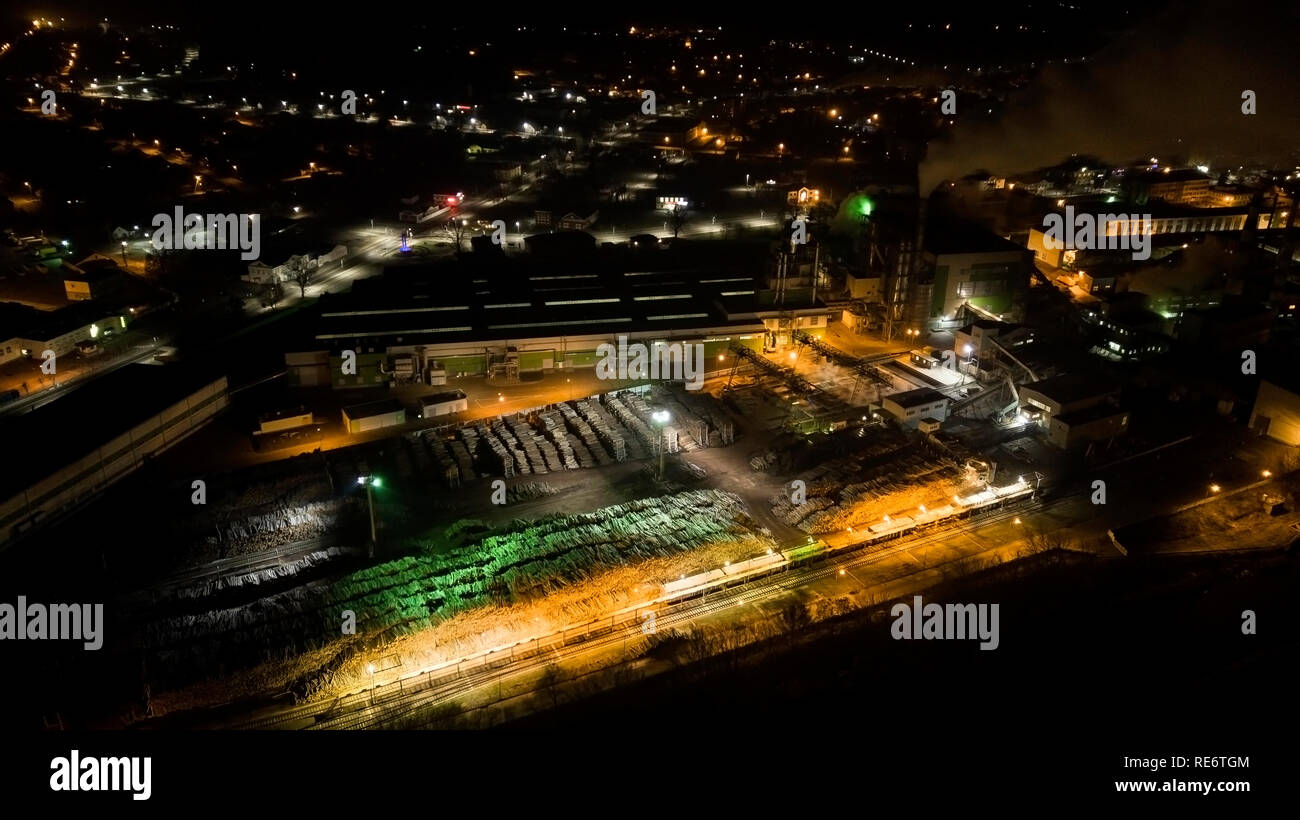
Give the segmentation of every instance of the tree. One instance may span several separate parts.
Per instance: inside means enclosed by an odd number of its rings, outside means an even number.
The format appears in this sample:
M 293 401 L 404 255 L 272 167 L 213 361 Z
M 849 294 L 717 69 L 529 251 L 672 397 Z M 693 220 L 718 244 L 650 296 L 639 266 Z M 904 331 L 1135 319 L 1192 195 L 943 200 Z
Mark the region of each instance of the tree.
M 672 235 L 674 239 L 678 237 L 679 230 L 688 221 L 688 212 L 679 204 L 673 207 L 669 214 L 669 221 L 672 231 Z
M 811 618 L 807 607 L 802 601 L 795 601 L 789 603 L 780 613 L 782 625 L 787 634 L 788 639 L 793 643 L 798 633 L 811 624 Z
M 557 664 L 552 662 L 545 667 L 538 683 L 539 688 L 543 688 L 551 701 L 552 708 L 557 708 L 560 702 L 561 694 L 558 687 L 563 680 L 563 676 Z
M 314 271 L 304 264 L 299 266 L 292 271 L 290 279 L 300 287 L 300 296 L 305 299 L 305 290 L 308 284 L 312 282 Z
M 468 220 L 451 217 L 444 225 L 444 230 L 447 235 L 454 243 L 456 255 L 460 255 L 462 251 L 462 245 L 467 230 Z

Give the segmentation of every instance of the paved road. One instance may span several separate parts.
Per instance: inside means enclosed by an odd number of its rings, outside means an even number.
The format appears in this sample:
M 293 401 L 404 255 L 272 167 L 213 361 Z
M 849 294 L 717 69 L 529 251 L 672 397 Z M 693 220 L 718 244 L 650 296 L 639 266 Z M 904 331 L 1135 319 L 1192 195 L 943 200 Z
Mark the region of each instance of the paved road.
M 0 406 L 0 416 L 19 415 L 38 408 L 59 398 L 92 379 L 105 375 L 130 364 L 153 359 L 159 349 L 166 345 L 166 339 L 161 339 L 157 342 L 152 342 L 136 345 L 128 351 L 111 360 L 89 369 L 81 371 L 52 386 L 37 390 L 6 404 Z

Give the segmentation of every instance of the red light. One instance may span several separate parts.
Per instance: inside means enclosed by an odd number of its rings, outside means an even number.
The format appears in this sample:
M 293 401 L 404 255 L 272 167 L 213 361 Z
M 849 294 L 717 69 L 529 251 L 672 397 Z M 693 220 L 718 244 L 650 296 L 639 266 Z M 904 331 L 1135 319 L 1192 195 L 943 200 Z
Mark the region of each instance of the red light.
M 458 203 L 458 198 L 449 196 L 447 200 L 448 205 L 454 205 Z

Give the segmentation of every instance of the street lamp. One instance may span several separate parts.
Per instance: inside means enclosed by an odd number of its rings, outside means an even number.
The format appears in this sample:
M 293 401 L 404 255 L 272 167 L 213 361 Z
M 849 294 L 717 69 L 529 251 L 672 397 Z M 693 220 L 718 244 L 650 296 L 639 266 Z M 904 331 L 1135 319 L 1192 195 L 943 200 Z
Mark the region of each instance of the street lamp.
M 370 540 L 368 550 L 368 557 L 373 560 L 377 540 L 376 519 L 373 501 L 373 487 L 382 487 L 382 480 L 379 476 L 363 475 L 356 478 L 357 483 L 366 487 L 370 527 Z
M 659 427 L 659 480 L 663 480 L 665 467 L 664 464 L 664 453 L 666 449 L 666 440 L 665 431 L 666 425 L 671 419 L 670 413 L 666 410 L 655 411 L 652 415 L 653 420 Z

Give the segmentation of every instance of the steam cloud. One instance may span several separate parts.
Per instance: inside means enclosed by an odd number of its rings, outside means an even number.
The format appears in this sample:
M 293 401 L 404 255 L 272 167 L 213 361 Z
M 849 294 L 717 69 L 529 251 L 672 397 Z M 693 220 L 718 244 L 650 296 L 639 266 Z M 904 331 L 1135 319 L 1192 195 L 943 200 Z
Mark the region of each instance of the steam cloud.
M 989 123 L 960 123 L 950 139 L 933 143 L 919 172 L 922 191 L 929 192 L 945 179 L 957 178 L 982 167 L 1000 175 L 1056 164 L 1072 153 L 1091 154 L 1117 164 L 1151 156 L 1209 164 L 1216 170 L 1249 162 L 1289 168 L 1300 162 L 1300 90 L 1294 80 L 1295 50 L 1300 19 L 1297 7 L 1264 12 L 1249 5 L 1214 2 L 1169 8 L 1096 53 L 1087 63 L 1047 66 L 1027 90 L 1010 100 L 1000 121 Z M 1242 114 L 1242 91 L 1256 92 L 1257 114 Z M 958 118 L 962 113 L 959 91 Z

